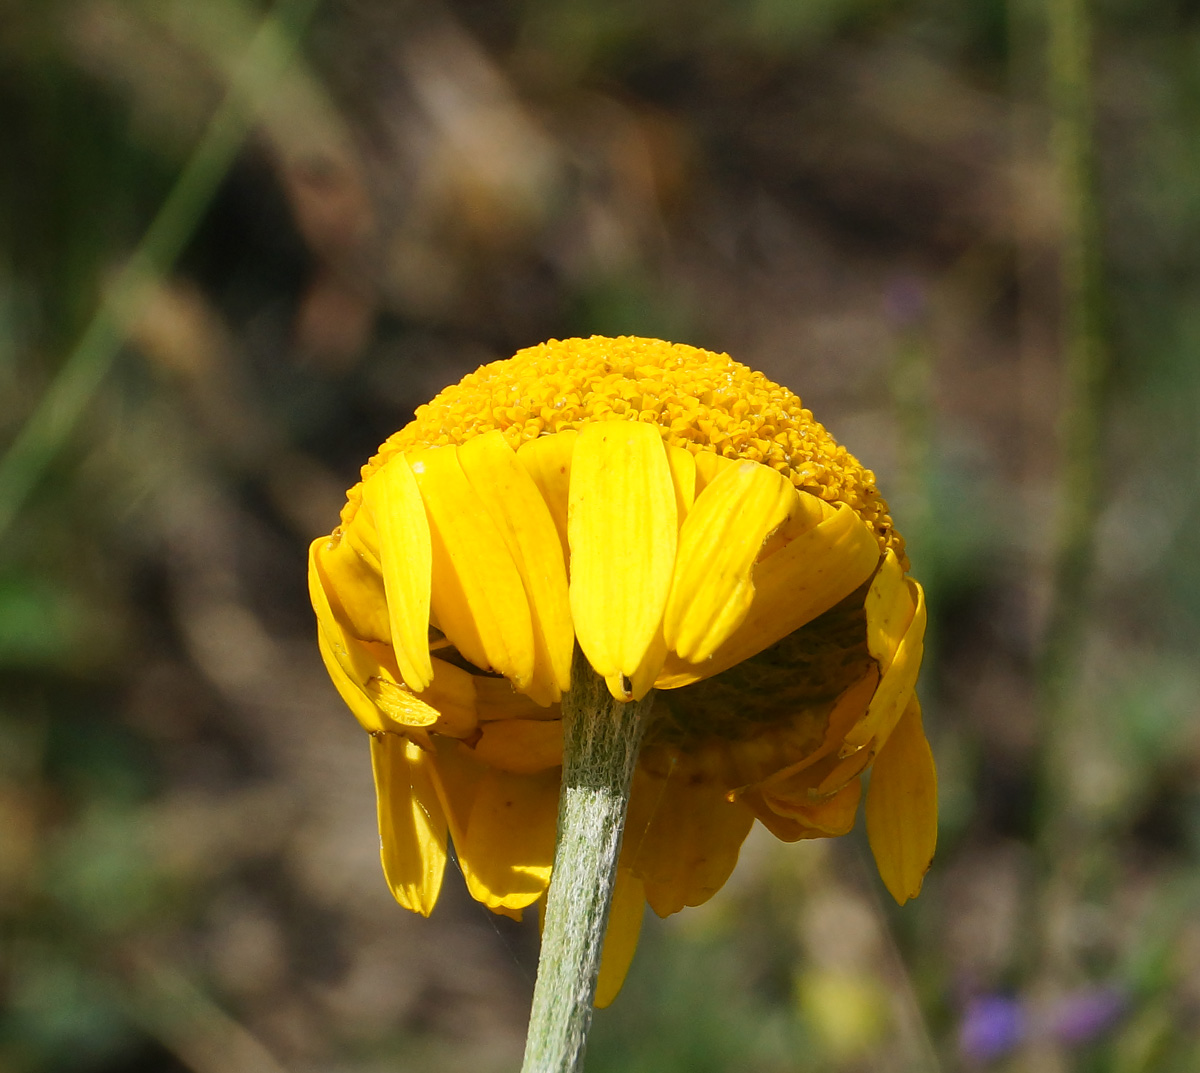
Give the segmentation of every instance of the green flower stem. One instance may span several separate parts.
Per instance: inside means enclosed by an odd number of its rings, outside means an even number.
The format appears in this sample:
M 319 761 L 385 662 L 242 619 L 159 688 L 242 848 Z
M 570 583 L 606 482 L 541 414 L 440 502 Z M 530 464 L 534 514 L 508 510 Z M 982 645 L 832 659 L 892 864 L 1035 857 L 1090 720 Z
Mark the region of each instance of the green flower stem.
M 557 843 L 522 1073 L 564 1073 L 581 1070 L 635 765 L 654 697 L 653 690 L 643 700 L 627 703 L 614 700 L 603 681 L 576 648 L 571 691 L 563 697 L 564 747 Z

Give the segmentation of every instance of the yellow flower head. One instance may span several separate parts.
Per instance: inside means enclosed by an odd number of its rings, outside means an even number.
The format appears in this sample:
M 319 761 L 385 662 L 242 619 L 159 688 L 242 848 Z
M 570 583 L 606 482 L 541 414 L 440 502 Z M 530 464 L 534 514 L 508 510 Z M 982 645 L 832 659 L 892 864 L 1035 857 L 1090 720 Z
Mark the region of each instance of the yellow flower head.
M 575 643 L 618 700 L 660 692 L 635 775 L 597 1001 L 602 1006 L 616 993 L 632 955 L 645 901 L 662 916 L 705 901 L 725 883 L 755 817 L 783 841 L 845 834 L 853 826 L 866 770 L 873 767 L 866 809 L 868 833 L 882 879 L 901 904 L 919 891 L 936 839 L 936 778 L 914 690 L 922 652 L 926 608 L 872 474 L 834 441 L 793 393 L 723 355 L 648 338 L 552 340 L 481 368 L 419 409 L 414 420 L 384 443 L 349 494 L 339 528 L 311 545 L 309 574 L 322 654 L 333 682 L 371 737 L 385 875 L 400 904 L 427 915 L 437 900 L 451 836 L 471 894 L 493 910 L 515 916 L 545 895 L 553 858 L 562 751 L 561 696 L 569 687 Z

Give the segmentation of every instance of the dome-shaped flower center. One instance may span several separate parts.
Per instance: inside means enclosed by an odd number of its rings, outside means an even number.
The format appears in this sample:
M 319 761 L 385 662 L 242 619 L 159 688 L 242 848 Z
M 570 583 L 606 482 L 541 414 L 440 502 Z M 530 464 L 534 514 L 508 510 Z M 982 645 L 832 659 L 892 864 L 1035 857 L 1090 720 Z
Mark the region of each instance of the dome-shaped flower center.
M 836 442 L 793 392 L 722 354 L 653 339 L 596 337 L 544 343 L 518 352 L 513 358 L 485 365 L 417 410 L 415 420 L 389 438 L 363 470 L 363 480 L 399 451 L 461 443 L 498 428 L 513 449 L 534 438 L 604 420 L 623 419 L 656 424 L 669 446 L 762 463 L 785 475 L 795 487 L 833 504 L 844 503 L 872 530 L 884 551 L 892 549 L 907 570 L 903 538 L 893 529 L 886 502 L 877 491 L 874 475 Z M 361 485 L 350 492 L 342 523 L 348 523 L 357 509 Z

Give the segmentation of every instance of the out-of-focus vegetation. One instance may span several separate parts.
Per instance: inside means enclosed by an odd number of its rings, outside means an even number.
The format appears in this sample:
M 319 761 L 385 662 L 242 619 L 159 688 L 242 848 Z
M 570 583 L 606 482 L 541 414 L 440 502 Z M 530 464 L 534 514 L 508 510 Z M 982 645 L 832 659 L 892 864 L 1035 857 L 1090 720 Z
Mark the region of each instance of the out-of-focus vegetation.
M 648 926 L 624 994 L 596 1019 L 589 1065 L 596 1073 L 973 1069 L 1169 1073 L 1200 1069 L 1200 501 L 1200 9 L 1179 0 L 987 0 L 429 1 L 339 0 L 267 8 L 244 0 L 1 0 L 0 5 L 0 438 L 5 527 L 0 539 L 0 1068 L 14 1072 L 504 1070 L 519 1064 L 537 934 L 469 903 L 454 875 L 429 922 L 395 908 L 380 875 L 366 742 L 320 669 L 303 582 L 306 541 L 331 527 L 358 464 L 425 399 L 477 365 L 548 337 L 598 332 L 658 335 L 728 352 L 793 387 L 844 443 L 875 467 L 930 595 L 932 641 L 921 686 L 942 781 L 941 848 L 920 900 L 897 910 L 864 863 L 863 838 L 788 847 L 752 835 L 733 880 L 709 905 Z M 160 216 L 207 143 L 188 212 Z M 1082 386 L 1065 373 L 1082 331 L 1098 376 Z M 1079 238 L 1098 273 L 1079 298 Z M 1095 181 L 1070 182 L 1070 140 Z M 1087 64 L 1048 46 L 1066 28 Z M 129 260 L 153 225 L 158 259 Z M 1065 454 L 1060 429 L 1096 428 Z M 1060 519 L 1076 505 L 1075 547 Z

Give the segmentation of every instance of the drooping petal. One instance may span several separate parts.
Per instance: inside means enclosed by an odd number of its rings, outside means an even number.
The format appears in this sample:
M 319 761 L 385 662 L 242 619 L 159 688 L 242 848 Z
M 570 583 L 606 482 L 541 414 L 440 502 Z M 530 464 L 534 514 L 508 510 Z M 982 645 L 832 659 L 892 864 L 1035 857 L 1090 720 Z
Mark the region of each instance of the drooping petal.
M 854 780 L 865 771 L 873 759 L 873 750 L 865 749 L 840 759 L 834 763 L 814 790 L 816 796 L 823 798 L 839 791 L 852 780 Z
M 470 736 L 478 724 L 474 677 L 460 668 L 439 659 L 431 659 L 432 679 L 429 687 L 418 696 L 403 685 L 390 681 L 386 675 L 368 680 L 365 691 L 383 712 L 403 725 L 427 726 L 438 733 L 463 738 Z M 425 717 L 427 708 L 436 714 L 434 723 L 416 721 Z
M 470 735 L 479 721 L 476 688 L 477 678 L 461 668 L 434 657 L 431 662 L 433 674 L 431 685 L 421 696 L 440 712 L 441 719 L 435 728 L 438 732 L 461 738 Z
M 837 792 L 823 798 L 813 799 L 806 795 L 793 797 L 764 790 L 762 800 L 771 811 L 784 818 L 794 820 L 820 837 L 834 837 L 844 835 L 852 829 L 862 790 L 860 779 L 854 778 L 842 786 Z
M 390 720 L 382 714 L 377 706 L 365 692 L 363 686 L 355 682 L 346 672 L 329 642 L 323 629 L 318 629 L 318 647 L 327 671 L 337 691 L 364 729 L 371 733 L 398 729 Z M 430 722 L 436 722 L 436 712 Z
M 738 800 L 731 801 L 720 785 L 699 772 L 689 770 L 684 758 L 666 775 L 654 775 L 640 769 L 636 774 L 622 855 L 630 869 L 644 881 L 647 902 L 661 918 L 707 900 L 725 883 L 735 866 L 740 848 L 753 823 L 753 814 Z
M 609 918 L 603 948 L 594 1001 L 595 1008 L 605 1008 L 612 1002 L 622 987 L 638 943 L 646 901 L 642 882 L 625 869 L 619 869 L 614 887 Z
M 320 556 L 330 538 L 320 538 L 310 543 L 308 578 L 310 597 L 318 622 L 318 645 L 325 666 L 337 690 L 361 724 L 370 732 L 395 729 L 364 690 L 365 684 L 371 677 L 379 673 L 379 663 L 366 643 L 348 633 L 333 611 L 327 592 L 327 584 L 320 568 Z
M 427 728 L 432 727 L 438 722 L 439 714 L 436 708 L 419 698 L 406 688 L 383 677 L 372 677 L 363 685 L 363 691 L 381 712 L 401 727 L 414 727 Z
M 548 885 L 554 856 L 560 779 L 558 768 L 530 775 L 517 775 L 488 767 L 480 779 L 462 844 L 457 844 L 460 862 L 472 897 L 487 905 L 521 909 L 535 902 Z
M 430 759 L 417 745 L 394 734 L 371 735 L 371 756 L 376 789 L 382 860 L 385 877 L 395 898 L 404 907 L 428 917 L 436 903 L 443 877 L 447 854 L 447 821 L 429 774 Z
M 339 536 L 323 537 L 314 543 L 314 550 L 310 552 L 310 562 L 318 547 L 323 579 L 326 584 L 332 610 L 346 629 L 362 640 L 391 643 L 388 609 L 382 577 L 377 563 L 362 553 L 356 541 L 352 540 L 348 531 Z
M 755 593 L 747 615 L 730 637 L 703 663 L 695 664 L 669 658 L 655 685 L 660 688 L 678 688 L 722 672 L 765 649 L 834 606 L 861 585 L 870 576 L 879 559 L 878 543 L 864 523 L 848 508 L 840 505 L 832 515 L 807 531 L 786 546 L 754 566 L 752 577 Z
M 833 704 L 820 745 L 806 756 L 774 771 L 745 789 L 768 790 L 798 778 L 832 756 L 839 750 L 847 730 L 862 718 L 877 687 L 880 676 L 876 667 L 869 665 L 863 676 L 844 690 Z M 802 785 L 810 787 L 819 785 L 820 781 L 807 775 Z
M 560 539 L 564 557 L 569 555 L 568 531 L 568 500 L 572 457 L 578 433 L 573 430 L 564 430 L 552 435 L 537 437 L 522 444 L 517 451 L 518 459 L 538 488 L 553 518 Z
M 868 837 L 882 881 L 900 905 L 919 893 L 936 848 L 937 834 L 937 784 L 934 760 L 923 730 L 919 701 L 914 695 L 874 762 L 865 812 Z
M 570 602 L 577 635 L 583 652 L 618 700 L 635 699 L 630 679 L 641 665 L 659 630 L 673 571 L 677 538 L 675 490 L 661 435 L 655 426 L 639 422 L 607 421 L 587 425 L 576 441 L 571 472 L 568 531 L 571 554 Z
M 563 725 L 561 720 L 544 720 L 506 719 L 487 723 L 483 726 L 475 748 L 475 755 L 489 765 L 514 774 L 531 774 L 562 765 Z
M 923 640 L 926 624 L 926 612 L 923 591 L 918 583 L 906 578 L 905 585 L 909 587 L 915 610 L 896 648 L 894 657 L 882 674 L 879 686 L 863 719 L 847 732 L 841 752 L 844 757 L 874 740 L 881 747 L 900 718 L 913 694 L 923 655 Z
M 438 799 L 442 806 L 456 850 L 461 855 L 461 848 L 466 840 L 466 832 L 479 787 L 489 769 L 475 757 L 473 749 L 454 739 L 433 735 L 432 742 L 435 752 L 435 762 L 430 769 L 430 774 Z
M 528 720 L 556 720 L 561 718 L 561 707 L 557 704 L 546 707 L 540 706 L 527 695 L 517 692 L 507 679 L 483 676 L 473 676 L 477 700 L 477 711 L 480 722 L 515 719 Z
M 477 496 L 500 531 L 520 575 L 530 607 L 536 652 L 534 676 L 526 692 L 541 704 L 555 703 L 569 687 L 574 635 L 569 606 L 566 569 L 560 540 L 548 507 L 537 486 L 498 429 L 467 441 L 458 451 L 460 463 Z
M 405 682 L 416 692 L 423 692 L 433 679 L 428 640 L 431 594 L 431 540 L 424 502 L 409 464 L 403 453 L 398 453 L 373 473 L 363 486 L 363 506 L 373 517 L 379 541 L 379 558 L 385 592 L 391 642 L 397 665 Z
M 493 670 L 512 680 L 521 689 L 527 688 L 533 676 L 535 651 L 530 610 L 521 578 L 503 537 L 462 470 L 455 446 L 445 446 L 415 453 L 408 459 L 427 510 L 430 527 L 432 558 L 432 610 L 441 629 L 467 660 L 484 670 Z
M 868 651 L 884 671 L 891 665 L 898 646 L 912 619 L 916 604 L 910 587 L 906 582 L 903 570 L 894 552 L 889 548 L 864 601 L 867 624 Z
M 727 468 L 704 489 L 681 528 L 672 586 L 665 612 L 663 628 L 665 643 L 685 659 L 698 664 L 709 658 L 745 619 L 756 591 L 750 575 L 765 538 L 783 523 L 799 497 L 784 476 L 756 462 L 743 462 Z
M 347 675 L 360 685 L 377 672 L 377 662 L 362 638 L 351 632 L 338 598 L 338 592 L 325 570 L 325 563 L 336 543 L 331 538 L 321 537 L 309 544 L 308 583 L 310 598 L 321 630 L 331 651 Z

